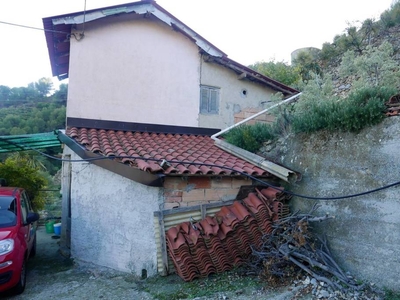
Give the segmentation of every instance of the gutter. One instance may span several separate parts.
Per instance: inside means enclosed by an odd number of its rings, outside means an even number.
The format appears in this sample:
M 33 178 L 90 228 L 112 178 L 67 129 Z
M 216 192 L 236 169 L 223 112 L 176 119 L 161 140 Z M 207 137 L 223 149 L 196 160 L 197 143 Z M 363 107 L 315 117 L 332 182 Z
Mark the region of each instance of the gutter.
M 302 93 L 299 93 L 286 99 L 280 102 L 233 125 L 211 136 L 214 141 L 216 146 L 255 165 L 256 165 L 262 169 L 265 170 L 279 178 L 289 182 L 300 180 L 299 174 L 292 170 L 286 168 L 270 161 L 260 156 L 230 144 L 222 140 L 217 138 L 219 136 L 229 131 L 234 128 L 243 124 L 251 120 L 268 111 L 284 104 L 288 104 L 295 101 Z

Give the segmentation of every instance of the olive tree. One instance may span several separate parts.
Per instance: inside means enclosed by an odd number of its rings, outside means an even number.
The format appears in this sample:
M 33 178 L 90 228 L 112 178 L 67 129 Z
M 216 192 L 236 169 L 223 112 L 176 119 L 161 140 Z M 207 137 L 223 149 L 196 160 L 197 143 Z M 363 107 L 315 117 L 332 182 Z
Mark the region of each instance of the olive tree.
M 399 64 L 393 59 L 393 48 L 391 44 L 386 41 L 377 47 L 373 47 L 368 45 L 362 55 L 358 55 L 353 51 L 347 51 L 344 55 L 339 70 L 339 74 L 344 77 L 354 75 L 356 80 L 353 84 L 355 88 L 368 86 L 381 87 L 381 86 L 394 87 L 398 86 L 400 82 Z

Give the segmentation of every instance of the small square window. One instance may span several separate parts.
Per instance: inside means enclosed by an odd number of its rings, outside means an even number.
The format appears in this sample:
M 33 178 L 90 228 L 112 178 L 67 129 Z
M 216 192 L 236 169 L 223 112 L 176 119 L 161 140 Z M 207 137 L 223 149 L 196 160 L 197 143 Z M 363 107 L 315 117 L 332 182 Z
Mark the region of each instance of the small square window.
M 219 107 L 220 89 L 218 88 L 207 86 L 201 86 L 201 90 L 200 109 L 200 113 L 205 114 L 218 114 L 219 112 Z

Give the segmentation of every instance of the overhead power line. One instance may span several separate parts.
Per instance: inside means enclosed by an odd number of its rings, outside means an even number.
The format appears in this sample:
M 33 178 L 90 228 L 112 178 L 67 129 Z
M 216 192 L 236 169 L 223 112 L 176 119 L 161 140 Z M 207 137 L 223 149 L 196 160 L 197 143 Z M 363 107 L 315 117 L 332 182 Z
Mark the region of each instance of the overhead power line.
M 68 32 L 54 30 L 50 30 L 42 28 L 35 27 L 19 24 L 9 22 L 1 21 L 0 22 L 2 24 L 3 24 L 7 25 L 20 27 L 28 29 L 39 30 L 47 32 L 62 33 L 67 35 L 71 33 Z

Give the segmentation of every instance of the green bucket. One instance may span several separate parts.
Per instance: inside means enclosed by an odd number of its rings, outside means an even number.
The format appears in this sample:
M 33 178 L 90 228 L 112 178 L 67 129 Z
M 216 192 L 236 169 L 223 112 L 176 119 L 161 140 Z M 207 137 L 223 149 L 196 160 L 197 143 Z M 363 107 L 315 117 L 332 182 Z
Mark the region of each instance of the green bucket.
M 55 221 L 50 221 L 46 222 L 45 226 L 46 228 L 46 233 L 54 233 L 54 225 Z

